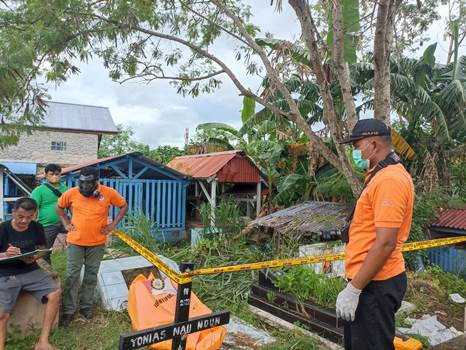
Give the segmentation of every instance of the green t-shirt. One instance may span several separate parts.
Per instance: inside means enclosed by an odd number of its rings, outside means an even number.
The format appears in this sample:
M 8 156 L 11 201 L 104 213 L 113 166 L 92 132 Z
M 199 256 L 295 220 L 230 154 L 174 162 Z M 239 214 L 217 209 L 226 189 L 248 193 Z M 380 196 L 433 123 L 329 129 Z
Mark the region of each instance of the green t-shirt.
M 56 206 L 58 198 L 47 185 L 42 184 L 34 189 L 31 194 L 31 197 L 37 202 L 39 210 L 38 221 L 44 227 L 52 225 L 57 225 L 61 223 L 61 222 L 56 212 Z M 69 188 L 61 183 L 58 190 L 63 193 Z

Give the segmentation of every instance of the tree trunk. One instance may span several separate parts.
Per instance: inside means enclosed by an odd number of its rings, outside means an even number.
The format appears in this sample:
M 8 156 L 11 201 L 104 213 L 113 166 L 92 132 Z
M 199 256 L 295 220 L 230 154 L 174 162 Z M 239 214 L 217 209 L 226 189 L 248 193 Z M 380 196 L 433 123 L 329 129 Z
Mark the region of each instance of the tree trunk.
M 294 10 L 301 24 L 302 36 L 306 44 L 310 56 L 311 68 L 315 76 L 322 97 L 324 108 L 324 115 L 323 119 L 325 124 L 329 127 L 332 138 L 336 146 L 340 166 L 337 169 L 343 173 L 351 187 L 354 196 L 358 196 L 362 187 L 360 181 L 356 176 L 348 159 L 345 146 L 338 143 L 341 139 L 341 129 L 335 112 L 333 98 L 330 89 L 330 85 L 324 70 L 323 61 L 320 53 L 321 49 L 318 44 L 317 39 L 317 33 L 307 1 L 303 0 L 289 0 L 289 3 Z
M 357 122 L 358 118 L 352 92 L 349 68 L 345 60 L 344 54 L 345 50 L 344 43 L 344 33 L 343 22 L 342 5 L 340 1 L 333 1 L 333 27 L 334 37 L 333 60 L 336 68 L 346 112 L 347 126 L 348 131 L 351 131 Z
M 390 125 L 390 54 L 393 31 L 393 21 L 395 14 L 395 10 L 399 7 L 400 0 L 380 0 L 378 4 L 376 26 L 374 42 L 374 118 L 381 120 L 388 125 Z

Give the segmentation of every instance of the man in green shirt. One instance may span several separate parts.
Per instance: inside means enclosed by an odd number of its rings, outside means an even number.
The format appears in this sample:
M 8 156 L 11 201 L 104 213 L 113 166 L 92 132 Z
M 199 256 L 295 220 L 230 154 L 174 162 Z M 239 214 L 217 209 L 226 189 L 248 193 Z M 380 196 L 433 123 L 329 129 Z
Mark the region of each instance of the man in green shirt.
M 31 196 L 38 204 L 38 212 L 39 212 L 37 220 L 44 228 L 47 249 L 52 247 L 57 236 L 61 232 L 66 232 L 61 223 L 60 219 L 57 214 L 55 209 L 58 199 L 67 189 L 69 188 L 60 182 L 62 169 L 59 165 L 53 164 L 48 164 L 45 168 L 45 182 L 32 191 Z M 47 255 L 43 258 L 51 265 L 51 260 L 50 255 Z

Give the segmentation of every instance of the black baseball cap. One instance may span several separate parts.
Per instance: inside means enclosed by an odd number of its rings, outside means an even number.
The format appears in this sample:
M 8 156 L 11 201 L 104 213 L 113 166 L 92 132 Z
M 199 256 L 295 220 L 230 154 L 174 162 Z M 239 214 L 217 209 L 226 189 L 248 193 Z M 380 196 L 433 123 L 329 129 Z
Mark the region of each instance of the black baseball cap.
M 354 127 L 348 139 L 346 139 L 340 142 L 340 144 L 349 143 L 362 139 L 366 137 L 391 135 L 391 128 L 381 121 L 376 119 L 362 119 L 357 122 Z

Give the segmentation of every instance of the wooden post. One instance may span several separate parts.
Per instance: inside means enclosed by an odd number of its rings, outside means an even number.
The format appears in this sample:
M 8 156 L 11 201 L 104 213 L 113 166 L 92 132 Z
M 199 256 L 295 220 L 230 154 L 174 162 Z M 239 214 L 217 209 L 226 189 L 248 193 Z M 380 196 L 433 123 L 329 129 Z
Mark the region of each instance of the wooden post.
M 175 316 L 174 323 L 180 323 L 185 322 L 189 320 L 189 314 L 191 295 L 192 282 L 182 284 L 178 284 L 177 293 L 177 302 L 175 312 Z M 186 348 L 187 334 L 183 334 L 183 336 L 173 338 L 172 343 L 172 350 L 183 350 Z M 194 268 L 194 264 L 186 264 L 182 263 L 184 264 L 180 264 L 180 272 L 192 271 Z
M 215 226 L 215 215 L 216 203 L 216 199 L 217 181 L 215 180 L 213 180 L 211 184 L 211 224 L 214 228 Z
M 262 193 L 261 188 L 261 181 L 259 181 L 257 185 L 256 203 L 256 218 L 259 214 L 261 209 L 261 197 Z
M 178 284 L 176 300 L 175 317 L 174 323 L 130 333 L 120 336 L 120 341 L 119 350 L 127 350 L 138 349 L 150 345 L 155 344 L 172 339 L 172 350 L 186 350 L 187 335 L 229 323 L 230 316 L 229 312 L 221 312 L 210 314 L 195 318 L 189 319 L 189 315 L 191 300 L 191 292 L 192 282 L 190 282 Z M 191 264 L 181 264 L 180 267 L 181 272 L 192 271 L 195 265 Z
M 464 313 L 464 320 L 463 331 L 466 332 L 466 308 L 465 306 Z

